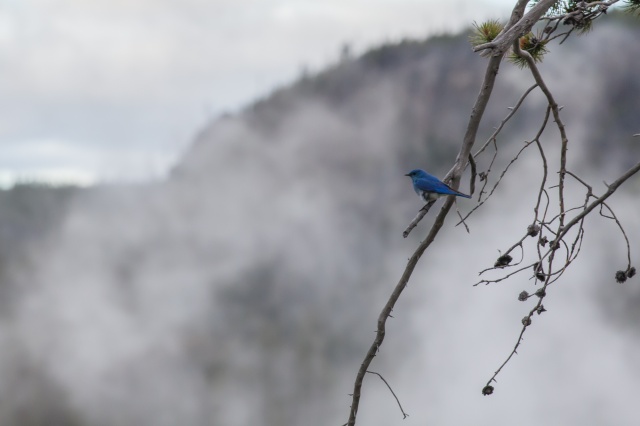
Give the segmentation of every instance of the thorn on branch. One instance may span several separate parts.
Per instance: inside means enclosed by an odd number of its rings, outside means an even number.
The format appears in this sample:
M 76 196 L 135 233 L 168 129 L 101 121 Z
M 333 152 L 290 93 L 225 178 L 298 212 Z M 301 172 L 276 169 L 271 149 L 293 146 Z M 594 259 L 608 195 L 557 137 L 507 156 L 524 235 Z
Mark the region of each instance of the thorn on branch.
M 544 247 L 545 247 L 548 242 L 548 238 L 545 236 L 543 237 L 539 240 L 539 244 Z
M 536 310 L 536 311 L 538 314 L 539 315 L 544 312 L 546 312 L 546 310 L 543 305 L 540 305 Z

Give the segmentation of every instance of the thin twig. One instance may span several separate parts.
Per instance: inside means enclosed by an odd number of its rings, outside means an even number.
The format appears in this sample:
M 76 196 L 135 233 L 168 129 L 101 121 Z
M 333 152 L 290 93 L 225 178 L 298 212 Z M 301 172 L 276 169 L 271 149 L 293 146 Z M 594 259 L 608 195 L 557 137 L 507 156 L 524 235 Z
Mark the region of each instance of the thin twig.
M 399 400 L 395 393 L 389 384 L 384 378 L 382 375 L 376 372 L 367 370 L 366 373 L 374 374 L 378 376 L 386 385 L 396 400 L 399 407 L 402 413 L 404 419 L 409 416 L 403 409 Z
M 402 237 L 407 238 L 409 234 L 422 219 L 430 209 L 437 200 L 430 200 L 426 205 L 421 208 L 416 216 L 410 223 L 404 231 Z
M 627 250 L 628 268 L 632 267 L 631 266 L 631 252 L 630 243 L 627 235 L 622 225 L 613 211 L 608 204 L 603 202 L 600 207 L 600 215 L 607 218 L 614 220 L 622 233 L 624 238 L 626 242 Z M 612 216 L 608 216 L 603 213 L 602 208 L 604 205 Z
M 525 144 L 519 151 L 515 156 L 507 165 L 491 189 L 487 197 L 482 200 L 468 213 L 463 217 L 461 219 L 456 225 L 457 226 L 462 223 L 477 210 L 491 197 L 499 185 L 509 169 L 518 159 L 520 155 L 524 150 L 530 146 L 532 142 L 525 142 Z M 482 194 L 484 191 L 484 185 L 481 192 Z M 488 179 L 485 180 L 488 182 Z
M 608 190 L 600 197 L 599 197 L 580 213 L 576 216 L 564 226 L 559 234 L 557 239 L 563 238 L 572 227 L 588 214 L 596 207 L 603 203 L 606 199 L 614 193 L 621 184 L 634 175 L 640 170 L 640 162 L 638 162 L 619 178 L 608 186 Z
M 514 107 L 509 108 L 510 110 L 509 114 L 501 121 L 499 125 L 494 132 L 481 147 L 473 156 L 475 158 L 479 156 L 493 140 L 495 143 L 495 141 L 499 133 L 500 133 L 504 126 L 512 117 L 517 111 L 525 99 L 537 86 L 537 84 L 534 84 L 524 92 L 524 93 L 519 99 Z
M 517 352 L 522 340 L 525 331 L 531 324 L 531 319 L 535 311 L 539 314 L 545 311 L 542 302 L 546 295 L 547 287 L 558 280 L 577 257 L 580 251 L 584 237 L 584 219 L 595 207 L 600 206 L 600 215 L 615 220 L 622 232 L 627 244 L 628 271 L 631 267 L 630 256 L 630 246 L 627 236 L 613 211 L 604 201 L 615 192 L 620 185 L 640 170 L 640 162 L 631 168 L 611 184 L 607 186 L 607 191 L 601 197 L 594 197 L 591 186 L 566 169 L 566 158 L 568 141 L 563 124 L 560 118 L 558 106 L 542 78 L 533 59 L 529 53 L 521 50 L 518 43 L 514 42 L 513 47 L 514 53 L 525 59 L 535 80 L 547 98 L 548 102 L 547 113 L 551 110 L 561 135 L 559 177 L 557 188 L 559 204 L 559 213 L 547 221 L 548 200 L 543 218 L 539 220 L 538 215 L 542 194 L 546 192 L 543 185 L 547 175 L 546 166 L 546 160 L 541 144 L 537 141 L 545 169 L 545 175 L 538 196 L 535 212 L 534 224 L 537 222 L 541 224 L 541 231 L 546 230 L 552 234 L 553 238 L 544 254 L 540 251 L 540 244 L 538 244 L 538 254 L 539 260 L 534 265 L 536 279 L 543 276 L 545 283 L 536 293 L 539 299 L 536 305 L 522 321 L 523 326 L 512 350 L 504 361 L 489 380 L 482 392 L 489 395 L 493 390 L 491 384 L 499 373 Z M 585 201 L 581 206 L 567 209 L 564 201 L 565 179 L 565 174 L 570 176 L 586 187 Z M 576 224 L 580 225 L 570 247 L 564 239 L 568 233 Z M 564 251 L 565 255 L 564 263 L 559 267 L 553 267 L 557 251 Z M 498 282 L 525 269 L 521 268 L 504 277 L 493 280 L 483 280 L 480 282 Z M 565 218 L 568 213 L 578 209 L 582 211 L 565 224 Z M 544 273 L 542 267 L 542 262 L 546 257 L 548 272 Z M 557 220 L 557 230 L 552 230 L 549 225 Z M 611 216 L 607 216 L 602 212 L 603 206 L 610 211 Z M 522 249 L 523 239 L 514 244 L 513 248 L 519 245 Z M 596 198 L 593 202 L 589 203 L 590 198 Z

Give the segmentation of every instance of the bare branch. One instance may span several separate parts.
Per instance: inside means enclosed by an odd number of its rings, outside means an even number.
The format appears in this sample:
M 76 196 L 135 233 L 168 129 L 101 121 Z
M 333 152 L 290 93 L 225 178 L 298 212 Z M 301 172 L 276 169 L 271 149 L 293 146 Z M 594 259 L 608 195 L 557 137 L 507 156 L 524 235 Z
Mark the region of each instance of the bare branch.
M 426 205 L 421 208 L 416 216 L 406 228 L 403 233 L 403 238 L 407 238 L 409 234 L 422 219 L 430 209 L 437 200 L 430 200 Z
M 608 186 L 608 190 L 600 197 L 593 202 L 579 214 L 577 215 L 562 228 L 558 236 L 558 239 L 563 238 L 571 228 L 592 211 L 593 209 L 601 204 L 616 191 L 619 186 L 639 171 L 640 171 L 640 162 L 638 162 L 613 183 Z
M 491 270 L 506 269 L 505 273 L 496 279 L 484 279 L 477 283 L 497 283 L 527 270 L 533 271 L 530 278 L 543 283 L 532 296 L 523 291 L 518 299 L 525 301 L 535 295 L 539 300 L 522 320 L 522 329 L 512 350 L 487 383 L 482 392 L 487 395 L 493 392 L 492 382 L 516 353 L 522 342 L 525 331 L 532 323 L 533 315 L 546 312 L 542 302 L 546 296 L 548 286 L 558 281 L 580 253 L 585 233 L 585 217 L 599 206 L 601 216 L 615 221 L 622 232 L 627 244 L 628 268 L 617 273 L 632 276 L 636 273 L 630 262 L 630 245 L 626 233 L 613 211 L 605 201 L 621 184 L 640 170 L 640 162 L 607 187 L 607 191 L 600 197 L 594 197 L 591 186 L 567 169 L 568 138 L 560 114 L 561 110 L 541 75 L 533 57 L 520 47 L 519 37 L 528 33 L 536 22 L 540 21 L 556 0 L 540 0 L 525 14 L 528 1 L 518 0 L 509 21 L 500 34 L 491 42 L 475 47 L 474 51 L 489 52 L 490 58 L 481 88 L 473 108 L 462 144 L 453 166 L 443 180 L 454 189 L 458 188 L 462 174 L 467 166 L 471 167 L 471 194 L 475 192 L 476 175 L 485 181 L 478 194 L 479 205 L 464 217 L 458 212 L 462 222 L 493 194 L 507 172 L 526 148 L 535 143 L 541 156 L 543 173 L 535 204 L 533 221 L 528 225 L 526 233 L 501 256 L 493 267 L 480 271 L 481 275 Z M 475 155 L 471 154 L 481 120 L 492 92 L 502 58 L 509 48 L 526 63 L 535 81 L 534 85 L 522 94 L 517 103 Z M 403 273 L 378 317 L 376 335 L 364 358 L 356 375 L 348 426 L 355 426 L 365 373 L 376 374 L 383 380 L 396 399 L 405 418 L 406 414 L 393 390 L 382 376 L 368 369 L 380 349 L 385 337 L 387 320 L 409 281 L 419 260 L 438 235 L 455 201 L 455 196 L 449 196 L 445 200 L 428 233 L 408 261 Z M 526 98 L 538 86 L 547 99 L 545 117 L 534 139 L 526 143 L 506 166 L 487 197 L 483 199 L 488 182 L 487 177 L 498 155 L 497 136 L 523 103 Z M 568 37 L 574 29 L 581 29 L 580 19 L 592 20 L 604 13 L 609 6 L 619 0 L 578 4 L 579 10 L 544 18 L 547 22 L 542 39 L 546 42 L 562 36 Z M 558 180 L 552 187 L 547 188 L 548 161 L 540 139 L 551 115 L 560 134 Z M 586 188 L 584 202 L 569 208 L 565 200 L 566 176 L 572 177 Z M 494 147 L 494 154 L 487 171 L 478 175 L 474 158 L 482 154 L 491 143 Z M 520 267 L 525 258 L 525 242 L 528 236 L 532 237 L 538 261 Z M 405 230 L 402 236 L 407 237 L 436 202 L 432 201 L 425 205 Z M 565 33 L 553 36 L 560 23 L 569 18 L 573 18 L 573 27 Z M 513 265 L 510 253 L 519 247 L 522 255 L 519 261 Z M 575 214 L 566 224 L 566 219 Z M 577 225 L 572 234 L 567 234 Z
M 500 132 L 504 126 L 509 120 L 517 111 L 525 99 L 533 89 L 537 88 L 537 84 L 535 84 L 528 89 L 527 89 L 517 102 L 515 106 L 510 108 L 510 112 L 501 122 L 498 127 L 485 143 L 473 156 L 474 158 L 479 156 L 493 140 L 495 142 L 497 136 Z
M 368 368 L 383 342 L 385 335 L 386 322 L 395 304 L 404 290 L 412 274 L 419 259 L 435 239 L 443 225 L 446 217 L 454 202 L 454 196 L 450 196 L 446 199 L 427 236 L 420 244 L 409 260 L 404 272 L 380 314 L 378 320 L 376 335 L 360 366 L 354 382 L 354 388 L 350 413 L 347 426 L 355 426 L 359 404 L 363 379 Z M 463 172 L 467 164 L 468 158 L 475 141 L 479 126 L 492 92 L 502 57 L 492 57 L 488 62 L 482 86 L 473 108 L 462 145 L 452 169 L 447 174 L 444 180 L 450 180 L 453 189 L 457 189 Z
M 403 409 L 399 400 L 395 393 L 389 384 L 384 378 L 382 375 L 376 372 L 367 370 L 366 372 L 370 374 L 374 374 L 378 376 L 386 385 L 396 400 L 399 407 L 402 413 L 404 419 L 409 416 Z
M 477 170 L 476 163 L 474 159 L 473 155 L 470 154 L 468 158 L 469 164 L 471 168 L 470 186 L 469 195 L 473 195 L 475 191 L 475 183 L 477 174 Z
M 627 235 L 622 225 L 613 211 L 607 204 L 603 202 L 600 207 L 600 216 L 614 220 L 622 233 L 626 243 L 627 249 L 627 256 L 628 264 L 627 269 L 631 267 L 631 252 L 630 243 Z M 603 213 L 602 208 L 606 207 L 610 214 L 610 216 Z
M 631 271 L 630 256 L 630 248 L 626 234 L 613 212 L 604 202 L 622 183 L 640 169 L 640 163 L 633 167 L 612 184 L 608 186 L 607 192 L 589 205 L 589 200 L 593 195 L 591 186 L 566 169 L 566 160 L 568 140 L 563 123 L 559 114 L 560 109 L 552 94 L 546 85 L 531 55 L 521 49 L 518 40 L 513 40 L 513 52 L 525 60 L 536 82 L 547 98 L 548 104 L 546 118 L 551 110 L 561 138 L 560 152 L 559 179 L 557 187 L 559 213 L 550 220 L 546 219 L 546 209 L 541 221 L 538 216 L 542 194 L 546 193 L 544 189 L 547 173 L 547 164 L 543 149 L 539 141 L 542 130 L 538 133 L 536 140 L 544 165 L 544 177 L 538 196 L 538 200 L 535 208 L 534 227 L 537 221 L 542 225 L 541 230 L 546 230 L 554 236 L 544 256 L 540 250 L 541 239 L 538 245 L 538 254 L 539 260 L 534 265 L 534 274 L 537 279 L 544 279 L 545 283 L 536 293 L 539 297 L 538 303 L 534 307 L 522 321 L 523 327 L 511 352 L 489 380 L 483 389 L 483 394 L 490 394 L 494 391 L 491 385 L 495 378 L 516 353 L 521 343 L 525 331 L 531 324 L 532 315 L 536 312 L 540 313 L 544 311 L 542 301 L 546 295 L 546 288 L 560 278 L 572 262 L 576 259 L 582 245 L 584 234 L 584 218 L 597 206 L 604 206 L 611 211 L 611 219 L 614 219 L 622 231 L 627 243 L 629 264 L 626 271 Z M 587 188 L 584 204 L 580 207 L 566 209 L 564 196 L 565 186 L 565 178 L 567 174 L 573 177 Z M 578 231 L 570 247 L 564 238 L 572 227 L 579 223 Z M 554 267 L 555 255 L 562 246 L 565 253 L 563 264 L 559 267 Z M 501 281 L 526 269 L 521 268 L 501 278 L 490 280 L 483 280 L 475 284 L 497 282 Z M 565 217 L 568 212 L 581 209 L 581 213 L 577 214 L 570 222 L 565 225 Z M 524 237 L 518 241 L 508 250 L 507 254 L 516 247 L 522 247 Z M 542 261 L 547 258 L 547 271 L 546 275 L 542 268 Z M 557 230 L 553 231 L 549 225 L 558 219 Z M 520 299 L 528 300 L 528 296 Z
M 566 169 L 566 157 L 568 141 L 564 125 L 560 117 L 558 105 L 543 79 L 533 58 L 529 53 L 520 49 L 519 43 L 516 40 L 513 44 L 513 49 L 515 54 L 523 58 L 527 61 L 530 70 L 536 82 L 547 98 L 549 106 L 551 109 L 561 137 L 561 153 L 559 179 L 559 199 L 561 215 L 560 220 L 560 228 L 564 222 L 564 215 L 561 213 L 564 212 L 564 184 Z
M 455 225 L 457 226 L 463 222 L 472 214 L 486 202 L 493 194 L 499 185 L 509 169 L 518 159 L 520 155 L 527 148 L 533 143 L 531 142 L 526 142 L 525 144 L 518 152 L 501 173 L 498 179 L 490 191 L 486 198 L 481 201 L 465 216 Z M 482 192 L 480 193 L 484 192 L 484 186 Z M 485 180 L 488 182 L 488 179 Z

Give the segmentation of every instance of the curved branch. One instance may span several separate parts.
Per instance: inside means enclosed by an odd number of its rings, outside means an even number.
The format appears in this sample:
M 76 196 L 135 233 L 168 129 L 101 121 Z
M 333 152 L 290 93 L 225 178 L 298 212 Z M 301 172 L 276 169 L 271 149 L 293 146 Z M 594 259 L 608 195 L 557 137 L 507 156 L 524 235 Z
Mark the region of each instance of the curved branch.
M 420 244 L 409 260 L 404 272 L 378 317 L 376 336 L 359 368 L 355 381 L 349 418 L 347 425 L 351 426 L 355 425 L 361 395 L 362 383 L 367 370 L 383 342 L 385 336 L 386 322 L 400 296 L 405 289 L 419 259 L 435 239 L 443 225 L 446 217 L 454 202 L 454 196 L 448 196 L 427 236 Z M 444 180 L 450 180 L 453 190 L 458 188 L 461 176 L 467 164 L 468 158 L 475 141 L 479 126 L 492 92 L 502 58 L 498 56 L 490 59 L 485 72 L 483 83 L 473 108 L 462 145 L 452 169 L 447 174 Z
M 634 175 L 640 170 L 640 162 L 638 162 L 613 183 L 608 186 L 608 190 L 600 197 L 599 197 L 585 208 L 581 213 L 577 215 L 565 225 L 561 229 L 556 240 L 560 240 L 567 234 L 570 229 L 591 212 L 596 207 L 603 203 L 606 199 L 614 193 L 621 184 Z
M 377 375 L 386 385 L 396 400 L 399 407 L 403 415 L 403 419 L 404 419 L 409 416 L 403 409 L 398 397 L 397 397 L 395 393 L 389 384 L 384 378 L 381 374 L 376 372 L 367 370 L 366 373 Z

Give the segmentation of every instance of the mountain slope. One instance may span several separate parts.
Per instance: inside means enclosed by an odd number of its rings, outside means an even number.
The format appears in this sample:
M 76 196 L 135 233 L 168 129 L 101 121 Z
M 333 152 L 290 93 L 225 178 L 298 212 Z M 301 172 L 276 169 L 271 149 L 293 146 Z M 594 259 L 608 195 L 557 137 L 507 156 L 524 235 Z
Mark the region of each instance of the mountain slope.
M 90 189 L 75 194 L 55 228 L 28 256 L 35 262 L 20 270 L 20 291 L 15 293 L 0 337 L 15 350 L 0 362 L 0 378 L 12 377 L 16 368 L 36 370 L 63 407 L 64 418 L 85 419 L 88 425 L 290 425 L 341 424 L 348 412 L 348 393 L 358 365 L 372 337 L 376 316 L 432 217 L 432 212 L 406 241 L 400 234 L 421 205 L 404 173 L 418 166 L 442 176 L 452 164 L 480 83 L 484 60 L 473 54 L 463 34 L 382 46 L 282 88 L 238 113 L 214 121 L 201 132 L 168 181 L 135 187 Z M 435 248 L 427 253 L 389 323 L 387 339 L 375 366 L 393 385 L 415 424 L 630 424 L 639 380 L 625 354 L 637 349 L 638 341 L 621 335 L 592 312 L 600 305 L 587 296 L 597 282 L 609 279 L 621 252 L 608 227 L 595 227 L 593 237 L 608 249 L 606 255 L 585 248 L 587 260 L 554 291 L 554 302 L 505 378 L 505 390 L 489 402 L 479 394 L 482 382 L 512 344 L 524 308 L 515 298 L 529 280 L 516 281 L 517 287 L 470 288 L 479 270 L 493 263 L 497 251 L 530 222 L 529 185 L 537 185 L 539 158 L 531 153 L 505 182 L 496 198 L 469 221 L 470 235 L 450 219 Z M 599 22 L 593 33 L 556 47 L 540 67 L 563 108 L 571 140 L 571 164 L 601 179 L 607 179 L 638 156 L 629 135 L 637 132 L 638 69 L 640 28 L 612 20 Z M 478 142 L 483 142 L 532 81 L 527 72 L 504 63 Z M 504 166 L 523 141 L 533 137 L 543 115 L 544 99 L 535 93 L 504 131 L 497 165 Z M 389 424 L 400 418 L 389 392 L 371 376 L 361 410 L 363 424 Z M 632 196 L 620 195 L 623 219 L 633 217 Z M 21 424 L 14 411 L 0 408 L 0 424 Z M 14 393 L 21 384 L 0 379 L 0 398 Z M 26 400 L 44 397 L 25 384 Z M 468 212 L 474 201 L 461 200 L 457 208 Z M 584 409 L 586 401 L 599 408 L 598 417 Z M 558 143 L 552 132 L 543 139 L 546 144 Z M 480 171 L 490 163 L 487 157 L 479 162 Z M 640 232 L 631 220 L 630 236 Z M 609 370 L 596 369 L 605 359 Z

